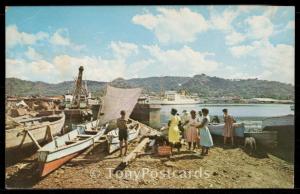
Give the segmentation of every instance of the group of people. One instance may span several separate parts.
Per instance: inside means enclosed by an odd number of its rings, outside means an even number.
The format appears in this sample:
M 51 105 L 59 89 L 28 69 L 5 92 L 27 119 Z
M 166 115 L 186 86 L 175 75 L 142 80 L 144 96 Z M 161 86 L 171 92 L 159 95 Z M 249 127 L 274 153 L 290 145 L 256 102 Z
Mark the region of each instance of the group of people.
M 183 111 L 183 115 L 180 117 L 176 109 L 171 109 L 171 117 L 168 123 L 168 140 L 171 145 L 171 148 L 176 147 L 180 152 L 181 144 L 181 137 L 188 143 L 188 147 L 189 151 L 193 145 L 193 150 L 197 147 L 202 149 L 201 156 L 208 155 L 209 148 L 213 146 L 213 141 L 212 137 L 208 128 L 208 124 L 210 123 L 209 110 L 204 108 L 198 112 L 198 117 L 195 110 L 191 110 L 189 115 L 186 110 Z M 123 142 L 125 145 L 125 150 L 124 155 L 128 154 L 127 153 L 127 145 L 128 131 L 127 126 L 128 122 L 125 118 L 126 113 L 123 109 L 120 113 L 121 117 L 117 119 L 117 126 L 119 129 L 120 151 L 119 157 L 123 155 Z M 227 139 L 230 138 L 233 146 L 234 144 L 234 123 L 236 122 L 234 118 L 228 114 L 228 110 L 223 108 L 224 118 L 224 133 L 223 131 L 224 139 L 224 144 L 226 144 Z
M 195 110 L 191 110 L 189 115 L 186 110 L 183 111 L 183 115 L 180 117 L 176 109 L 171 109 L 171 117 L 168 124 L 169 129 L 168 134 L 168 139 L 170 144 L 172 148 L 175 147 L 180 151 L 181 143 L 181 136 L 188 144 L 188 148 L 190 151 L 192 146 L 194 151 L 196 147 L 200 148 L 201 145 L 201 156 L 208 155 L 209 148 L 213 146 L 213 140 L 209 130 L 208 125 L 210 123 L 209 110 L 204 108 L 198 112 L 198 117 Z M 223 108 L 224 118 L 224 128 L 223 132 L 224 138 L 224 143 L 225 145 L 229 137 L 233 146 L 234 144 L 234 123 L 236 122 L 234 118 L 228 114 L 228 110 Z

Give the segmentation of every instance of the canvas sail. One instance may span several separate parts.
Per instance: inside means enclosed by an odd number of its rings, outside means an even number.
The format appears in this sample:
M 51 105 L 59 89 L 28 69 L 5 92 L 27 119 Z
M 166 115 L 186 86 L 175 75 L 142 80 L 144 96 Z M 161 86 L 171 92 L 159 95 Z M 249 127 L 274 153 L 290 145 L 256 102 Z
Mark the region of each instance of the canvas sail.
M 120 117 L 120 111 L 125 109 L 126 113 L 126 119 L 129 119 L 128 118 L 132 112 L 134 107 L 135 106 L 140 95 L 142 90 L 141 88 L 131 88 L 129 89 L 117 88 L 107 85 L 107 89 L 106 94 L 103 99 L 103 105 L 101 111 L 101 113 L 105 113 L 99 117 L 99 124 L 103 124 L 111 120 L 116 119 Z

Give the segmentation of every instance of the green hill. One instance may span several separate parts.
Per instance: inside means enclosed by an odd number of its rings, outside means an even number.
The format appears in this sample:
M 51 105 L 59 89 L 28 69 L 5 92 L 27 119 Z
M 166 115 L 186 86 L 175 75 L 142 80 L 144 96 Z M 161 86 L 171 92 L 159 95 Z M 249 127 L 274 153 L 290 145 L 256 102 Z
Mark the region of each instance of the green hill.
M 142 87 L 144 93 L 155 92 L 160 92 L 161 87 L 165 90 L 179 90 L 183 89 L 190 93 L 196 93 L 203 97 L 208 97 L 212 96 L 216 97 L 225 96 L 239 96 L 243 98 L 268 97 L 278 99 L 294 99 L 294 85 L 271 81 L 254 79 L 236 80 L 232 80 L 215 77 L 211 77 L 204 74 L 200 75 L 196 75 L 192 77 L 178 77 L 172 76 L 141 78 L 136 78 L 127 80 L 120 78 L 116 79 L 110 84 L 117 87 L 129 88 L 134 87 Z M 51 84 L 43 82 L 35 82 L 23 80 L 15 78 L 6 78 L 6 94 L 11 95 L 25 96 L 30 95 L 59 95 L 66 94 L 68 91 L 72 93 L 74 82 L 72 81 L 67 81 L 55 84 Z M 98 96 L 103 94 L 106 82 L 102 82 L 87 80 L 88 89 L 91 91 L 93 96 Z

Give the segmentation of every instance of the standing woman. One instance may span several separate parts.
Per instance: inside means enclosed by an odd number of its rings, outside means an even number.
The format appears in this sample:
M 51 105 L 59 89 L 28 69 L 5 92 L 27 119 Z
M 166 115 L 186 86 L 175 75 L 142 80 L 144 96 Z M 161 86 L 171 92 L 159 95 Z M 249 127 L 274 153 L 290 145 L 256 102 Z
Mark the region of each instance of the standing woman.
M 201 155 L 207 155 L 208 153 L 209 148 L 213 146 L 213 142 L 212 137 L 209 130 L 207 126 L 210 121 L 210 119 L 208 115 L 209 112 L 208 109 L 204 108 L 203 110 L 202 108 L 203 118 L 203 119 L 200 125 L 197 126 L 197 128 L 200 128 L 200 145 L 202 146 L 202 150 Z
M 168 137 L 169 142 L 171 145 L 171 151 L 172 153 L 172 148 L 173 146 L 177 146 L 178 152 L 180 151 L 180 145 L 179 147 L 180 141 L 180 131 L 178 125 L 181 125 L 180 118 L 177 114 L 177 110 L 172 108 L 171 111 L 171 118 L 168 124 L 169 128 Z
M 233 124 L 236 122 L 234 118 L 230 115 L 229 116 L 228 111 L 227 109 L 223 109 L 224 117 L 224 124 L 225 122 L 224 127 L 223 133 L 224 139 L 224 144 L 226 144 L 226 142 L 227 138 L 231 138 L 232 147 L 234 144 L 234 128 Z
M 197 112 L 193 110 L 189 113 L 191 114 L 190 120 L 189 118 L 186 134 L 186 138 L 188 143 L 189 150 L 191 150 L 191 144 L 193 144 L 193 151 L 196 147 L 196 143 L 198 138 L 198 131 L 196 127 L 197 126 L 199 125 L 199 122 L 197 122 L 196 113 Z
M 186 140 L 187 126 L 188 128 L 187 124 L 189 120 L 189 116 L 190 117 L 187 111 L 185 110 L 183 110 L 182 115 L 180 118 L 181 120 L 182 125 L 181 126 L 183 130 L 182 131 L 182 135 L 184 140 Z

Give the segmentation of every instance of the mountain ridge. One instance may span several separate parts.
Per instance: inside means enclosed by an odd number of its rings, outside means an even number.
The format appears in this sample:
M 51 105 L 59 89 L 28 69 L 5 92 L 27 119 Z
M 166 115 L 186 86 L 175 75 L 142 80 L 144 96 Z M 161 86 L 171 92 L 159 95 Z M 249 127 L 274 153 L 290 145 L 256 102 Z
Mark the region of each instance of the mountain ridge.
M 161 87 L 165 90 L 174 90 L 178 91 L 183 89 L 190 93 L 197 93 L 199 96 L 206 97 L 235 96 L 239 96 L 243 98 L 268 97 L 278 99 L 294 99 L 294 85 L 280 82 L 255 79 L 228 79 L 220 78 L 215 76 L 213 77 L 203 74 L 199 74 L 192 77 L 168 76 L 158 77 L 136 78 L 129 79 L 117 78 L 109 84 L 116 87 L 128 88 L 137 87 L 142 87 L 144 93 L 148 93 L 152 92 L 156 93 L 161 91 Z M 62 95 L 73 90 L 74 81 L 65 81 L 58 83 L 48 83 L 41 81 L 30 81 L 17 78 L 6 78 L 5 87 L 6 85 L 6 94 L 11 95 L 25 96 L 30 95 Z M 105 85 L 109 82 L 89 80 L 84 80 L 87 81 L 88 89 L 92 92 L 93 96 L 103 95 Z

